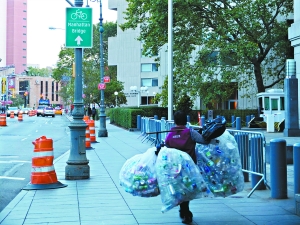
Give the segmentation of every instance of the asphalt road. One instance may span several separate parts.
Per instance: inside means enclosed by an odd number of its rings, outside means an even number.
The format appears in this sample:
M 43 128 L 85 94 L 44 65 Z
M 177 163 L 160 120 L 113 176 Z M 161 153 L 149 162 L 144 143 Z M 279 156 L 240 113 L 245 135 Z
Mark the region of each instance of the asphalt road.
M 53 140 L 53 147 L 54 159 L 55 159 L 70 149 L 69 121 L 65 116 L 57 115 L 54 118 L 50 117 L 39 117 L 35 116 L 31 117 L 23 114 L 23 120 L 21 123 L 16 116 L 14 119 L 7 117 L 6 122 L 7 126 L 0 126 L 0 211 L 2 211 L 17 194 L 30 182 L 31 172 L 31 162 L 34 149 L 33 141 L 43 136 Z

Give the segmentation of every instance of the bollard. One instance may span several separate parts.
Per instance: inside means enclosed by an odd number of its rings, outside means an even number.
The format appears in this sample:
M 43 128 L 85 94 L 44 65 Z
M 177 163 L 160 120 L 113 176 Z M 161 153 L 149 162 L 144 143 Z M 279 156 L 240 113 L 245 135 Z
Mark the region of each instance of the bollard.
M 190 122 L 190 117 L 191 116 L 187 115 L 187 122 Z
M 294 162 L 293 160 L 294 166 L 294 193 L 296 194 L 300 194 L 300 143 L 295 143 L 293 146 L 293 156 Z
M 203 128 L 205 124 L 205 116 L 201 116 L 201 122 Z
M 141 130 L 141 116 L 139 115 L 137 115 L 137 130 Z
M 251 155 L 251 170 L 257 173 L 263 174 L 263 164 L 264 160 L 263 155 L 263 141 L 262 137 L 258 136 L 251 137 L 250 143 Z M 255 174 L 251 174 L 251 180 L 252 188 L 254 188 L 260 180 L 263 177 Z M 266 188 L 264 182 L 260 182 L 258 186 L 257 185 L 256 190 L 265 190 Z
M 246 126 L 249 127 L 249 123 L 251 119 L 250 115 L 247 115 L 246 118 Z
M 235 116 L 232 116 L 231 118 L 232 124 L 233 129 L 235 126 Z
M 240 117 L 236 117 L 236 130 L 241 130 L 241 118 Z
M 286 154 L 286 140 L 282 139 L 271 139 L 270 142 L 270 168 L 271 190 L 271 198 L 280 199 L 286 199 L 287 197 L 287 175 Z
M 234 135 L 234 137 L 237 143 L 241 159 L 242 169 L 246 169 L 249 168 L 249 135 L 246 133 L 238 133 Z M 245 172 L 243 172 L 244 178 L 244 182 L 249 182 L 249 173 Z

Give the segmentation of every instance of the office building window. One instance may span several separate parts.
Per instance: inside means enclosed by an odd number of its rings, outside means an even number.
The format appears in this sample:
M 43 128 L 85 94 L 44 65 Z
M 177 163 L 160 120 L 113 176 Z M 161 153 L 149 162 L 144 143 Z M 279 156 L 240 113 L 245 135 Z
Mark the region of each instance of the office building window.
M 41 81 L 40 90 L 40 95 L 43 95 L 43 81 Z
M 54 81 L 52 81 L 52 85 L 51 90 L 52 94 L 51 95 L 51 100 L 54 101 Z
M 158 71 L 158 68 L 156 63 L 143 63 L 145 64 L 141 64 L 141 72 L 154 72 Z
M 56 82 L 56 101 L 58 101 L 58 82 Z
M 48 98 L 48 81 L 45 81 L 45 96 L 47 100 Z
M 141 81 L 141 86 L 150 87 L 154 87 L 158 86 L 158 79 L 156 78 L 142 78 Z

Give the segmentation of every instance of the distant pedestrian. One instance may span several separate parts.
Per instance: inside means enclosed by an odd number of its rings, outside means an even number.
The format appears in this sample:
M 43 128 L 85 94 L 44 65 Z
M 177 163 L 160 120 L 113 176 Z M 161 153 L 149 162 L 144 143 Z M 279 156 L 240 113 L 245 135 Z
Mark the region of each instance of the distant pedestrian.
M 90 106 L 88 108 L 88 117 L 90 118 L 92 115 L 92 110 Z
M 95 120 L 96 110 L 94 106 L 92 109 L 92 114 L 93 120 Z

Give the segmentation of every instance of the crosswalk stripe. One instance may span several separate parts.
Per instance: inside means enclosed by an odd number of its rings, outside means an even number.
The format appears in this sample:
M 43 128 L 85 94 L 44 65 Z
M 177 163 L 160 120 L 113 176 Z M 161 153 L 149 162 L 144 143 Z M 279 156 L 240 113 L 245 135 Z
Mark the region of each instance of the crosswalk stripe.
M 4 179 L 15 180 L 25 180 L 25 178 L 14 177 L 0 176 L 0 179 Z

